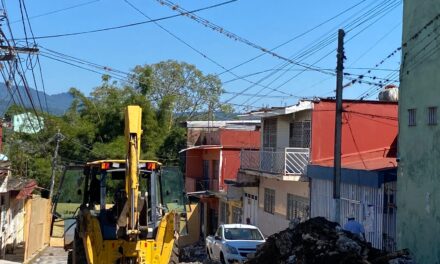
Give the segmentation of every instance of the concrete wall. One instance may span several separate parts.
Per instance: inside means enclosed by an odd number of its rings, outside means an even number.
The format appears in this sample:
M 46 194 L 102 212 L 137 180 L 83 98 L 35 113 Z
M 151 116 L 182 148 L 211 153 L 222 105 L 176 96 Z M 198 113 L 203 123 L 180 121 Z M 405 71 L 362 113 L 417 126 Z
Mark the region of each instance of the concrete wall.
M 258 200 L 259 207 L 258 212 L 258 226 L 265 235 L 270 235 L 288 227 L 289 222 L 286 215 L 287 211 L 287 195 L 288 193 L 308 198 L 309 196 L 309 186 L 308 182 L 299 182 L 281 181 L 274 179 L 268 179 L 261 176 L 260 181 Z M 275 207 L 274 214 L 271 214 L 264 211 L 264 188 L 269 188 L 275 190 Z
M 222 190 L 226 191 L 228 186 L 224 184 L 224 180 L 228 179 L 232 180 L 237 178 L 237 174 L 240 167 L 240 151 L 238 150 L 222 150 L 222 160 L 221 171 L 220 176 L 219 189 Z
M 197 242 L 200 238 L 200 204 L 191 204 L 189 205 L 190 209 L 187 213 L 187 226 L 185 227 L 181 226 L 181 228 L 187 228 L 187 230 L 183 230 L 183 233 L 184 232 L 188 231 L 188 235 L 180 236 L 178 242 L 179 247 L 183 247 Z
M 289 147 L 289 142 L 290 124 L 293 120 L 293 115 L 285 115 L 281 116 L 277 116 L 277 148 L 284 148 Z
M 277 148 L 282 149 L 283 149 L 290 146 L 290 124 L 295 121 L 299 122 L 302 121 L 311 120 L 312 115 L 310 110 L 304 110 L 306 111 L 302 111 L 290 114 L 282 115 L 274 117 L 268 117 L 271 118 L 276 118 L 277 120 Z M 263 136 L 261 132 L 261 143 L 263 140 Z M 262 124 L 264 127 L 264 118 Z
M 186 165 L 185 184 L 186 192 L 191 192 L 197 190 L 195 185 L 199 181 L 203 180 L 203 160 L 207 160 L 210 161 L 209 178 L 212 178 L 212 160 L 220 160 L 220 149 L 193 149 L 186 152 Z
M 260 145 L 260 131 L 253 131 L 225 129 L 220 129 L 220 144 L 225 148 L 235 148 L 242 149 L 240 148 L 249 149 L 259 149 Z
M 440 185 L 440 125 L 427 125 L 427 107 L 435 106 L 440 107 L 440 93 L 439 89 L 440 77 L 439 71 L 440 65 L 440 55 L 437 48 L 440 43 L 438 37 L 439 18 L 423 30 L 416 37 L 412 38 L 427 23 L 440 13 L 440 0 L 404 0 L 403 42 L 408 44 L 403 48 L 403 59 L 401 71 L 401 78 L 399 110 L 399 155 L 401 160 L 399 164 L 398 181 L 397 239 L 399 248 L 408 248 L 414 253 L 417 263 L 440 263 L 440 240 L 438 236 L 440 232 L 440 193 L 437 189 Z M 416 109 L 416 126 L 408 126 L 408 109 Z M 432 30 L 437 28 L 437 32 Z M 426 46 L 424 50 L 420 49 Z

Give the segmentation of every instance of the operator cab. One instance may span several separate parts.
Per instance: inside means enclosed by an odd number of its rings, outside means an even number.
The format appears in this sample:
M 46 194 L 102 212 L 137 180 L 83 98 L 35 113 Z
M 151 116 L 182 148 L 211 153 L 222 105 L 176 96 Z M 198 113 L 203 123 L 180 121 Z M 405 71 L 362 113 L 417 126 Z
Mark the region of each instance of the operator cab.
M 98 217 L 100 223 L 102 235 L 104 240 L 114 240 L 126 237 L 127 217 L 128 209 L 126 201 L 127 201 L 126 178 L 125 174 L 126 170 L 126 164 L 125 160 L 101 160 L 87 163 L 84 169 L 84 190 L 82 206 L 88 208 L 93 215 Z M 154 230 L 167 209 L 163 204 L 162 187 L 162 164 L 156 161 L 146 160 L 139 161 L 139 188 L 138 211 L 140 212 L 138 222 L 140 233 L 140 238 L 145 238 L 154 237 Z

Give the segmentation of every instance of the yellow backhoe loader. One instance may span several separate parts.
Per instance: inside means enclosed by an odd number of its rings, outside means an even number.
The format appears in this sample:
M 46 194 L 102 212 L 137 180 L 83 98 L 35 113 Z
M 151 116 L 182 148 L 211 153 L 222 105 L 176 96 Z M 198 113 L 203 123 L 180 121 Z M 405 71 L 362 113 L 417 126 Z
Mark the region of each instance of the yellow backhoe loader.
M 100 160 L 87 163 L 84 167 L 81 183 L 83 188 L 78 191 L 77 195 L 82 196 L 82 201 L 77 211 L 70 227 L 73 239 L 74 240 L 65 244 L 65 249 L 69 250 L 68 263 L 79 264 L 107 264 L 111 263 L 130 264 L 159 264 L 178 263 L 178 249 L 175 242 L 179 233 L 180 214 L 169 208 L 168 204 L 163 201 L 162 164 L 156 161 L 148 160 L 140 160 L 141 146 L 141 117 L 142 109 L 138 106 L 127 106 L 125 117 L 126 160 Z

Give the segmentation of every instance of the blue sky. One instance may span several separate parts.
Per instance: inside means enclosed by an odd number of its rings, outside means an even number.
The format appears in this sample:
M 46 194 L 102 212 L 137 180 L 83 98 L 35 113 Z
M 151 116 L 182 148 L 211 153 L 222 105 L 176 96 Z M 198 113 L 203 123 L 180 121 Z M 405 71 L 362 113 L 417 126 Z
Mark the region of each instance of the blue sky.
M 399 69 L 400 54 L 395 55 L 376 68 L 377 63 L 401 45 L 402 4 L 395 0 L 341 0 L 335 1 L 321 0 L 303 1 L 281 0 L 274 1 L 252 0 L 239 0 L 230 4 L 197 13 L 200 16 L 265 48 L 272 48 L 311 28 L 351 7 L 347 12 L 298 39 L 276 50 L 282 57 L 290 57 L 312 46 L 330 32 L 335 39 L 339 27 L 350 29 L 349 23 L 357 18 L 364 23 L 347 33 L 345 50 L 347 59 L 345 63 L 346 71 L 353 74 L 365 74 L 367 70 L 357 68 L 375 68 L 369 75 L 373 77 L 398 79 L 397 73 L 390 71 Z M 136 65 L 154 63 L 169 59 L 184 61 L 195 65 L 206 74 L 218 74 L 224 70 L 178 41 L 154 24 L 149 24 L 92 34 L 36 40 L 38 44 L 50 49 L 123 71 L 128 71 Z M 224 94 L 222 101 L 259 107 L 263 105 L 276 106 L 296 103 L 297 97 L 285 97 L 286 94 L 297 96 L 334 96 L 335 77 L 316 71 L 307 71 L 292 79 L 302 68 L 290 65 L 282 68 L 284 61 L 269 55 L 265 55 L 232 71 L 239 76 L 259 72 L 267 72 L 247 77 L 248 81 L 255 82 L 269 74 L 274 74 L 260 84 L 280 91 L 266 89 L 262 91 L 260 86 L 250 87 L 249 82 L 243 80 L 231 81 L 236 78 L 230 72 L 219 75 L 227 92 L 239 93 L 248 88 L 242 95 Z M 40 36 L 89 30 L 147 20 L 123 0 L 26 0 L 27 11 L 31 17 L 80 4 L 85 5 L 64 11 L 30 19 L 35 36 Z M 186 17 L 177 17 L 159 22 L 163 26 L 224 67 L 231 68 L 263 52 L 211 30 Z M 71 87 L 75 87 L 87 94 L 101 82 L 99 75 L 42 57 L 41 58 L 47 93 L 53 94 L 67 91 Z M 329 41 L 325 47 L 305 58 L 301 63 L 312 64 L 325 55 L 331 53 L 314 66 L 326 69 L 334 69 L 336 64 L 336 41 Z M 172 15 L 177 13 L 153 0 L 128 0 L 152 18 L 157 18 Z M 175 0 L 188 11 L 222 2 L 209 0 Z M 375 87 L 365 84 L 357 84 L 344 90 L 344 98 L 356 98 L 364 92 Z M 6 0 L 6 6 L 11 21 L 20 20 L 18 1 Z M 18 38 L 23 36 L 21 23 L 13 23 L 14 36 Z M 369 18 L 364 14 L 370 10 L 378 14 Z M 238 111 L 244 108 L 236 106 Z

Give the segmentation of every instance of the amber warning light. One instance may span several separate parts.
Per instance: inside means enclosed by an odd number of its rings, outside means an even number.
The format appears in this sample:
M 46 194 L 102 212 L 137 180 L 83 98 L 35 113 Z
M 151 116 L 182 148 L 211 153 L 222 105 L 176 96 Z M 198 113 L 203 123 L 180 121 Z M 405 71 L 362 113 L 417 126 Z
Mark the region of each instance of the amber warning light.
M 151 171 L 156 169 L 156 163 L 149 163 L 151 162 L 147 163 L 147 170 L 151 170 Z
M 101 169 L 104 170 L 108 170 L 110 167 L 110 163 L 106 162 L 101 164 Z

